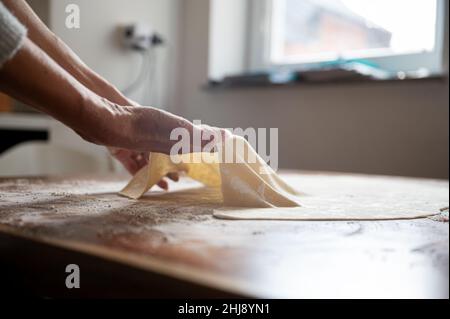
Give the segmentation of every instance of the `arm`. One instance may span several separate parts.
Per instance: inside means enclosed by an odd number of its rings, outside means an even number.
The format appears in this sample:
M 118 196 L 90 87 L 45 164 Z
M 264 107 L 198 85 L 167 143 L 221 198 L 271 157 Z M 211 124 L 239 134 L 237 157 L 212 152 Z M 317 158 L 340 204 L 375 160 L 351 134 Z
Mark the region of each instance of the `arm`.
M 30 40 L 26 39 L 23 45 L 13 58 L 6 62 L 0 70 L 0 88 L 8 94 L 54 117 L 73 129 L 87 141 L 101 145 L 132 149 L 144 152 L 157 152 L 169 154 L 171 148 L 176 141 L 170 141 L 170 133 L 174 128 L 181 127 L 185 128 L 192 134 L 195 129 L 200 135 L 203 130 L 185 119 L 163 111 L 147 107 L 139 107 L 121 106 L 99 96 L 88 89 L 80 83 Z
M 103 113 L 108 111 L 107 105 L 97 96 L 91 92 L 72 77 L 51 59 L 30 40 L 25 38 L 24 43 L 15 56 L 5 64 L 0 71 L 0 86 L 6 93 L 56 118 L 76 131 L 85 139 L 97 143 L 106 142 L 88 127 Z M 90 111 L 87 106 L 96 105 Z
M 137 103 L 127 98 L 122 94 L 111 84 L 84 64 L 79 57 L 44 24 L 24 0 L 3 0 L 4 3 L 28 29 L 28 37 L 49 56 L 53 60 L 80 83 L 87 88 L 98 95 L 105 98 L 114 103 L 121 105 L 138 106 Z M 131 174 L 135 174 L 140 168 L 147 164 L 148 154 L 130 149 L 132 145 L 127 145 L 126 148 L 108 147 L 109 151 L 120 161 Z M 144 112 L 150 115 L 149 112 L 153 113 L 155 117 L 164 121 L 165 117 L 171 117 L 172 116 L 156 109 L 151 109 Z M 161 187 L 167 188 L 166 184 L 162 180 Z M 177 179 L 177 176 L 168 176 L 172 179 Z
M 133 101 L 128 99 L 107 81 L 84 64 L 80 58 L 44 24 L 27 3 L 23 0 L 3 0 L 4 3 L 13 14 L 27 27 L 29 38 L 58 64 L 88 89 L 100 96 L 120 105 L 130 105 L 139 106 Z M 131 174 L 135 174 L 138 170 L 147 164 L 148 160 L 148 154 L 138 152 L 134 150 L 110 147 L 108 149 L 112 155 L 118 159 Z
M 60 39 L 44 24 L 24 0 L 3 0 L 4 5 L 28 28 L 28 37 L 57 63 L 83 85 L 98 95 L 106 98 L 114 103 L 121 105 L 136 105 L 138 104 L 127 98 L 122 94 L 112 85 L 107 81 L 83 63 L 81 59 Z

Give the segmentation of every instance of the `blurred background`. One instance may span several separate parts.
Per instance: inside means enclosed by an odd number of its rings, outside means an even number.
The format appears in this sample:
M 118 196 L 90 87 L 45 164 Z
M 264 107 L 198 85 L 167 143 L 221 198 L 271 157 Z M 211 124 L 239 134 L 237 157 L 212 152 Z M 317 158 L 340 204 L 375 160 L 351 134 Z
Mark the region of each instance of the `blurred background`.
M 449 143 L 448 22 L 448 1 L 444 0 L 130 0 L 27 0 L 41 19 L 78 54 L 84 62 L 115 85 L 127 95 L 142 104 L 162 108 L 180 115 L 220 127 L 279 128 L 279 167 L 283 168 L 442 178 L 448 179 Z M 52 119 L 4 95 L 0 95 L 0 176 L 106 172 L 121 170 L 103 148 L 86 143 L 73 132 Z M 66 28 L 66 6 L 74 3 L 80 8 L 80 28 Z

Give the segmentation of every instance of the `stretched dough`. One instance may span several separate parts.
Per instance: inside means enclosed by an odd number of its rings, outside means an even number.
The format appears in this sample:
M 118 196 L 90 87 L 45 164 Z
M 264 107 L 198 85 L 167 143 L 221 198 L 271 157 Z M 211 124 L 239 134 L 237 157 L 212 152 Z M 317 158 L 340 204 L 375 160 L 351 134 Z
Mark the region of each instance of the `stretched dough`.
M 298 193 L 283 181 L 257 154 L 245 139 L 236 136 L 226 137 L 224 144 L 220 145 L 218 153 L 195 153 L 179 155 L 174 163 L 168 155 L 157 153 L 151 153 L 149 164 L 138 172 L 121 192 L 121 194 L 134 199 L 138 199 L 168 173 L 179 172 L 184 172 L 192 178 L 214 189 L 222 195 L 224 207 L 241 207 L 234 210 L 215 210 L 213 214 L 215 218 L 242 220 L 375 220 L 408 219 L 425 217 L 436 214 L 420 210 L 410 210 L 369 205 L 359 206 L 340 208 L 335 205 L 324 205 L 324 207 L 301 207 Z M 235 157 L 233 163 L 225 163 L 222 158 L 226 147 L 230 147 L 229 142 L 235 151 Z M 256 158 L 255 162 L 245 161 L 252 156 Z M 247 209 L 249 208 L 265 208 L 263 209 Z M 238 149 L 238 144 L 244 147 Z
M 219 145 L 219 153 L 195 153 L 180 155 L 175 158 L 175 163 L 168 155 L 157 153 L 150 153 L 149 164 L 140 170 L 120 193 L 125 196 L 135 199 L 139 198 L 167 174 L 182 171 L 192 178 L 208 186 L 216 188 L 218 192 L 222 193 L 223 202 L 225 206 L 262 208 L 273 207 L 296 207 L 300 206 L 297 192 L 284 182 L 258 155 L 246 140 L 241 137 L 232 135 Z M 232 162 L 225 162 L 225 154 L 227 149 L 233 149 L 234 157 Z M 246 159 L 255 159 L 250 162 Z

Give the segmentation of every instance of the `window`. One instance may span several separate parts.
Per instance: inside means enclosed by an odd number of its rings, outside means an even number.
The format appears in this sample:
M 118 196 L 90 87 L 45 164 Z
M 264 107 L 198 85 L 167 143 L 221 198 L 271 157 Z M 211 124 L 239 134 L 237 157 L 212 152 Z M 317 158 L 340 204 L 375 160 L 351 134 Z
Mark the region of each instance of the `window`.
M 384 70 L 393 72 L 406 71 L 425 70 L 429 73 L 437 73 L 441 72 L 444 17 L 444 0 L 264 0 L 252 0 L 249 7 L 251 16 L 249 58 L 249 66 L 252 71 L 272 68 L 299 67 L 315 63 L 361 59 Z

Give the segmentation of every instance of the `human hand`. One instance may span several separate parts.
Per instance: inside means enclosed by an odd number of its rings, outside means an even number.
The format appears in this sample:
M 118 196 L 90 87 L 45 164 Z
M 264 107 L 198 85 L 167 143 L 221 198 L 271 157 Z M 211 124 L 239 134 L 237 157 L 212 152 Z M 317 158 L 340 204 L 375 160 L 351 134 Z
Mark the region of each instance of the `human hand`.
M 180 141 L 171 139 L 171 134 L 174 129 L 185 129 L 189 136 L 187 151 L 181 150 L 183 152 L 199 152 L 198 146 L 202 147 L 210 143 L 217 132 L 217 129 L 204 125 L 195 125 L 186 119 L 163 110 L 150 107 L 134 106 L 121 106 L 103 99 L 106 107 L 101 108 L 101 113 L 91 119 L 91 124 L 87 126 L 93 134 L 88 135 L 89 141 L 94 143 L 129 150 L 133 150 L 144 153 L 151 152 L 170 154 L 173 146 Z M 200 145 L 195 145 L 194 136 L 200 136 Z

